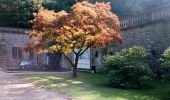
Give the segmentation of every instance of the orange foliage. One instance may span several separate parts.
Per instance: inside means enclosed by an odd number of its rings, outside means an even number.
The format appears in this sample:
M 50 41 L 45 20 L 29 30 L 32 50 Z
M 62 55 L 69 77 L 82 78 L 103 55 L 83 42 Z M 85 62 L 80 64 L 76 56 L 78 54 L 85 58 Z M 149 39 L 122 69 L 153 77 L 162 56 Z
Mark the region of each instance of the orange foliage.
M 114 14 L 110 11 L 111 7 L 109 3 L 99 3 L 97 2 L 94 4 L 89 3 L 85 1 L 81 3 L 76 3 L 72 8 L 72 12 L 68 13 L 64 11 L 63 11 L 56 13 L 54 11 L 50 11 L 45 9 L 40 9 L 38 13 L 36 14 L 35 15 L 35 19 L 31 21 L 33 26 L 32 25 L 32 30 L 27 33 L 31 37 L 32 41 L 28 46 L 28 48 L 34 48 L 38 52 L 51 52 L 55 51 L 58 52 L 62 52 L 66 54 L 68 53 L 75 52 L 74 49 L 91 48 L 106 47 L 113 39 L 118 43 L 122 43 L 121 38 L 119 34 L 120 29 L 120 25 L 119 18 Z M 55 43 L 52 45 L 48 45 L 49 41 Z M 81 54 L 81 50 L 79 53 Z

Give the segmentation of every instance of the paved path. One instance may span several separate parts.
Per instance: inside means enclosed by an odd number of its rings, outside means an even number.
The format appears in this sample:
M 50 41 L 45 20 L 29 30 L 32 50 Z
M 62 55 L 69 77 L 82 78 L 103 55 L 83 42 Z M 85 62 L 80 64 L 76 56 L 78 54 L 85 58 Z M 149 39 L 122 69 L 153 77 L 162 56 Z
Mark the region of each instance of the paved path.
M 25 82 L 24 80 L 20 79 L 13 74 L 6 73 L 2 71 L 0 71 L 0 100 L 72 100 L 70 99 L 69 98 L 65 96 L 60 93 L 52 92 L 53 91 L 48 91 L 44 89 L 39 88 L 35 86 L 31 83 Z

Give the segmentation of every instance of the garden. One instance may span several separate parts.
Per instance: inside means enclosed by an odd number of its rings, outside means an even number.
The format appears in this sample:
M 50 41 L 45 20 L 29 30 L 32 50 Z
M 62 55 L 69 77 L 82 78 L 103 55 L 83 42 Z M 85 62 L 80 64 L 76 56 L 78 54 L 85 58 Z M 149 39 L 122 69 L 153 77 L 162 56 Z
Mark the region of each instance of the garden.
M 151 66 L 148 62 L 153 57 L 149 56 L 155 51 L 150 51 L 143 46 L 134 46 L 120 50 L 117 52 L 113 51 L 101 54 L 100 58 L 101 66 L 100 72 L 96 71 L 82 72 L 78 70 L 78 64 L 82 54 L 91 49 L 95 49 L 106 48 L 112 44 L 114 46 L 109 48 L 114 48 L 118 45 L 123 44 L 124 37 L 121 36 L 122 26 L 130 29 L 138 27 L 143 28 L 144 24 L 130 28 L 126 26 L 127 22 L 120 19 L 129 16 L 127 13 L 129 13 L 133 19 L 134 15 L 127 10 L 119 9 L 124 7 L 118 3 L 120 7 L 116 9 L 123 13 L 113 13 L 112 5 L 110 3 L 98 2 L 94 3 L 89 0 L 71 0 L 70 2 L 59 0 L 55 2 L 52 0 L 48 0 L 45 2 L 37 2 L 33 0 L 29 1 L 25 0 L 24 1 L 18 0 L 13 4 L 11 4 L 12 0 L 7 2 L 4 0 L 0 5 L 6 5 L 1 7 L 1 12 L 2 22 L 6 24 L 2 26 L 25 28 L 30 29 L 25 33 L 30 37 L 30 41 L 22 48 L 23 52 L 30 52 L 32 49 L 35 54 L 44 54 L 50 57 L 45 61 L 50 62 L 47 67 L 46 65 L 39 66 L 34 70 L 41 71 L 54 70 L 63 71 L 59 70 L 63 57 L 70 65 L 70 69 L 72 69 L 72 73 L 67 73 L 63 72 L 55 74 L 22 74 L 18 76 L 34 84 L 39 87 L 47 88 L 68 96 L 74 99 L 83 100 L 170 100 L 170 47 L 160 54 L 156 60 L 160 62 L 160 65 L 156 66 Z M 133 25 L 135 21 L 143 20 L 142 17 L 131 21 Z M 135 42 L 130 37 L 125 37 L 132 41 L 129 43 Z M 155 18 L 156 19 L 162 16 L 158 13 Z M 5 16 L 12 16 L 9 19 Z M 75 57 L 69 57 L 70 54 Z M 148 39 L 147 41 L 155 42 Z M 164 30 L 162 26 L 160 30 Z M 131 36 L 138 40 L 135 36 Z M 99 66 L 95 66 L 97 70 Z M 123 29 L 127 32 L 128 29 Z M 143 37 L 142 42 L 145 41 Z M 146 18 L 145 21 L 149 21 Z M 25 69 L 27 68 L 23 67 L 21 68 Z M 116 2 L 112 4 L 116 4 Z
M 76 80 L 71 78 L 71 74 L 64 74 L 42 75 L 44 74 L 38 75 L 25 75 L 19 76 L 35 84 L 40 87 L 47 88 L 47 89 L 59 92 L 77 99 L 78 100 L 169 100 L 170 98 L 170 89 L 169 91 L 170 85 L 170 81 L 168 80 L 161 81 L 156 79 L 149 81 L 146 82 L 148 86 L 151 86 L 149 88 L 137 89 L 128 89 L 114 88 L 109 86 L 108 81 L 107 75 L 101 74 L 92 74 L 83 72 L 79 72 L 79 76 Z
M 145 48 L 141 46 L 135 46 L 128 49 L 123 49 L 123 50 L 119 52 L 115 52 L 112 54 L 106 55 L 102 57 L 103 67 L 103 72 L 101 73 L 92 74 L 88 72 L 78 72 L 79 77 L 75 79 L 71 78 L 71 73 L 64 74 L 64 73 L 60 74 L 50 75 L 23 75 L 19 77 L 21 77 L 31 82 L 32 82 L 38 86 L 53 90 L 55 90 L 70 96 L 79 100 L 135 100 L 169 100 L 170 98 L 170 86 L 169 67 L 168 63 L 170 59 L 170 48 L 168 48 L 162 55 L 162 59 L 161 57 L 162 63 L 160 69 L 162 72 L 161 78 L 162 79 L 158 78 L 157 73 L 154 73 L 148 64 L 146 63 L 145 62 L 148 55 Z

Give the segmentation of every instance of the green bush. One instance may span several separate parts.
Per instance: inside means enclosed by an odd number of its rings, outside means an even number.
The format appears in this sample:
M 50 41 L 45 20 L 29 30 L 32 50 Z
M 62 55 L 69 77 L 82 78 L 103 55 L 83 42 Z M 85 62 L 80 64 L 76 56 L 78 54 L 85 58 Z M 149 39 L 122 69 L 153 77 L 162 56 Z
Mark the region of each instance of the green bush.
M 170 47 L 168 48 L 164 51 L 162 60 L 163 62 L 161 65 L 162 70 L 166 73 L 164 74 L 170 74 Z
M 112 86 L 116 87 L 127 88 L 139 88 L 145 86 L 144 81 L 148 79 L 149 79 L 152 74 L 152 72 L 149 66 L 145 63 L 144 63 L 142 59 L 144 59 L 147 55 L 145 48 L 143 47 L 134 46 L 134 47 L 128 49 L 124 49 L 120 52 L 116 52 L 115 54 L 111 55 L 109 55 L 103 56 L 102 60 L 105 68 L 107 69 L 109 81 L 110 82 Z
M 107 70 L 116 69 L 120 68 L 120 67 L 125 65 L 126 61 L 126 58 L 118 53 L 117 53 L 113 55 L 107 55 L 102 57 L 102 61 Z
M 138 59 L 145 58 L 147 56 L 146 49 L 144 47 L 140 46 L 134 46 L 134 47 L 126 49 L 123 49 L 120 53 L 121 55 L 130 59 Z

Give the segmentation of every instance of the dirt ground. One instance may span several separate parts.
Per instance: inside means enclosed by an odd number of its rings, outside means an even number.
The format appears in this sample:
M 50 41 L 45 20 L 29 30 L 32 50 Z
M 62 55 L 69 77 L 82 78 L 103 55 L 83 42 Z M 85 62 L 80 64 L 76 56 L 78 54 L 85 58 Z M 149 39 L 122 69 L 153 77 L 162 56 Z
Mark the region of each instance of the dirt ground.
M 33 84 L 25 81 L 19 78 L 13 74 L 2 72 L 4 71 L 0 71 L 0 100 L 71 100 L 71 98 L 60 93 L 54 92 L 49 90 L 43 89 L 39 87 L 34 86 Z

